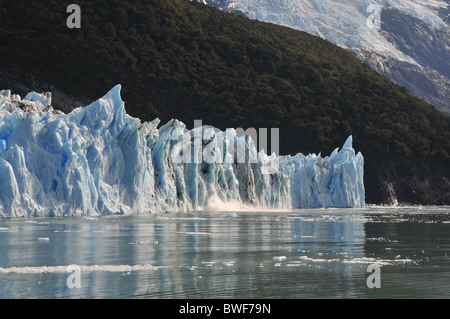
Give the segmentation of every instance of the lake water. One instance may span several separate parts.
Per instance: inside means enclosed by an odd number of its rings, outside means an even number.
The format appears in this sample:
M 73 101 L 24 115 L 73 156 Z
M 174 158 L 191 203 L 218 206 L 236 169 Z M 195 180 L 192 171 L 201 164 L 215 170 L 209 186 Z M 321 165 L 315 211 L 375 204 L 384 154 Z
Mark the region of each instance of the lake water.
M 202 212 L 194 213 L 55 218 L 0 219 L 0 298 L 188 298 L 192 299 L 249 298 L 450 298 L 450 207 L 366 207 L 362 209 L 327 209 L 280 211 Z

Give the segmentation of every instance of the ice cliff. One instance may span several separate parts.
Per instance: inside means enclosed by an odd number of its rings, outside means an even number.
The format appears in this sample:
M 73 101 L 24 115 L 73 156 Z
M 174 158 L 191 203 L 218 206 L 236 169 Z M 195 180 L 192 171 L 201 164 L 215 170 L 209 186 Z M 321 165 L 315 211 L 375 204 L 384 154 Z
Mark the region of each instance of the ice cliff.
M 207 126 L 187 130 L 183 122 L 172 120 L 159 128 L 159 120 L 141 123 L 139 119 L 127 115 L 120 94 L 121 88 L 119 84 L 102 98 L 88 106 L 78 108 L 67 114 L 56 111 L 51 107 L 51 94 L 29 93 L 24 100 L 7 90 L 0 91 L 0 216 L 10 217 L 31 216 L 51 216 L 192 211 L 203 209 L 212 197 L 231 202 L 240 202 L 258 207 L 269 208 L 359 207 L 364 205 L 363 156 L 352 149 L 352 137 L 348 138 L 341 150 L 336 149 L 330 156 L 323 158 L 314 154 L 289 156 L 266 155 L 263 151 L 258 152 L 250 136 L 237 136 L 234 129 L 219 131 Z

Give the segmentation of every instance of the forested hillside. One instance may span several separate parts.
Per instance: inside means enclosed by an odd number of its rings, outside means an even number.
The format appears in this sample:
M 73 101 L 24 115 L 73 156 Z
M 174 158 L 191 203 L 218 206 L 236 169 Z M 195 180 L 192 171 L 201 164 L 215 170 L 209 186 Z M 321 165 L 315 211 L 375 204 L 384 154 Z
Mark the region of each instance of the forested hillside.
M 128 113 L 143 120 L 161 119 L 163 123 L 172 118 L 180 119 L 192 128 L 194 118 L 223 129 L 230 127 L 280 128 L 280 150 L 282 154 L 331 152 L 353 134 L 354 148 L 365 156 L 367 203 L 389 202 L 395 196 L 402 202 L 419 203 L 450 204 L 450 119 L 429 105 L 374 71 L 347 52 L 326 41 L 299 31 L 251 20 L 186 0 L 76 1 L 81 8 L 81 29 L 69 29 L 66 25 L 68 1 L 52 0 L 48 1 L 0 0 L 0 69 L 5 75 L 0 80 L 1 89 L 27 88 L 46 90 L 54 88 L 69 96 L 83 100 L 97 99 L 118 83 L 122 84 L 123 95 Z

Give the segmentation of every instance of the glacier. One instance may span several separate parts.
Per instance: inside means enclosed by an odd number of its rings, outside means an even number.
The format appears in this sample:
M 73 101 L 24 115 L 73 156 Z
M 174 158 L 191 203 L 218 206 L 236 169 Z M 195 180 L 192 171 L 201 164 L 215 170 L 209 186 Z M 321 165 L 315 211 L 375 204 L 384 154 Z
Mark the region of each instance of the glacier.
M 363 179 L 364 159 L 361 153 L 356 154 L 350 136 L 341 149 L 335 149 L 329 157 L 314 154 L 289 156 L 266 155 L 264 151 L 258 152 L 250 135 L 237 136 L 235 129 L 219 130 L 207 125 L 188 130 L 185 124 L 174 119 L 161 126 L 159 118 L 146 123 L 127 114 L 120 94 L 121 86 L 117 85 L 104 96 L 86 107 L 79 107 L 67 114 L 54 110 L 51 104 L 51 93 L 30 93 L 23 99 L 7 90 L 0 91 L 0 217 L 70 216 L 198 211 L 207 208 L 209 200 L 240 203 L 253 207 L 272 209 L 285 209 L 331 207 L 360 207 L 366 205 Z

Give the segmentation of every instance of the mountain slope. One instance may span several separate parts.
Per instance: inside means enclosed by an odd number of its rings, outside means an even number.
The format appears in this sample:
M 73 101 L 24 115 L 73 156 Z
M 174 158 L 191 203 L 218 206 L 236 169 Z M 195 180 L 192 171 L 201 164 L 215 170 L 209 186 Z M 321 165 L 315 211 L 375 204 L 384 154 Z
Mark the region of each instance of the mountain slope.
M 402 63 L 398 61 L 389 61 L 384 65 L 376 64 L 374 60 L 368 58 L 368 62 L 372 65 L 381 73 L 386 75 L 397 83 L 401 84 L 418 96 L 428 101 L 445 114 L 450 115 L 450 28 L 434 28 L 428 25 L 419 19 L 408 15 L 394 8 L 385 8 L 382 12 L 381 17 L 384 22 L 382 26 L 381 33 L 386 39 L 402 52 L 413 58 L 417 62 L 418 66 L 410 63 Z M 387 67 L 390 63 L 391 68 Z
M 242 14 L 251 18 L 287 26 L 322 37 L 350 51 L 376 70 L 430 103 L 446 114 L 450 114 L 450 46 L 450 28 L 448 22 L 449 3 L 442 1 L 400 0 L 345 0 L 337 2 L 332 0 L 302 0 L 282 1 L 260 0 L 202 0 L 202 2 L 224 10 Z M 377 17 L 374 6 L 379 6 L 380 29 L 368 26 L 368 22 Z
M 95 99 L 119 82 L 122 86 L 127 112 L 146 121 L 160 116 L 162 124 L 172 118 L 180 119 L 192 128 L 195 118 L 221 129 L 229 127 L 280 128 L 280 150 L 282 154 L 320 152 L 341 144 L 349 135 L 353 135 L 355 149 L 362 152 L 365 158 L 366 202 L 371 203 L 389 202 L 396 197 L 400 202 L 423 203 L 450 203 L 450 120 L 432 107 L 377 73 L 345 50 L 318 37 L 283 27 L 251 20 L 186 0 L 116 1 L 77 1 L 82 9 L 82 28 L 70 30 L 66 26 L 68 1 L 29 2 L 22 0 L 12 2 L 0 0 L 0 31 L 4 39 L 0 46 L 1 71 L 5 76 L 0 83 L 3 88 L 18 89 L 30 88 L 43 91 L 56 89 L 76 101 Z

